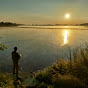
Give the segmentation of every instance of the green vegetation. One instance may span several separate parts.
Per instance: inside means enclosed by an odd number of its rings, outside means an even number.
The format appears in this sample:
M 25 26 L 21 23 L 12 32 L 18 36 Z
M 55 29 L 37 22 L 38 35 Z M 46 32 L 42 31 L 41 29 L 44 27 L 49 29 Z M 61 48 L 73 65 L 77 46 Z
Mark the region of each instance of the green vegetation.
M 14 88 L 13 81 L 13 77 L 9 75 L 3 74 L 5 73 L 0 73 L 0 88 Z
M 8 46 L 3 44 L 0 44 L 0 50 L 3 51 L 4 49 L 8 49 Z
M 40 71 L 37 73 L 35 78 L 39 81 L 39 88 L 88 88 L 88 50 L 87 48 L 85 49 L 78 49 L 74 52 L 73 53 L 73 61 L 72 61 L 61 59 L 58 61 L 57 61 L 51 66 L 47 68 L 42 71 Z
M 84 49 L 80 48 L 77 48 L 72 52 L 69 50 L 70 52 L 70 59 L 68 60 L 60 59 L 55 62 L 54 63 L 53 65 L 46 68 L 42 71 L 38 71 L 35 75 L 34 73 L 32 78 L 32 74 L 30 75 L 31 74 L 27 74 L 25 73 L 26 74 L 21 73 L 20 76 L 21 77 L 23 78 L 19 81 L 15 82 L 15 78 L 10 73 L 9 75 L 2 73 L 4 74 L 0 74 L 0 87 L 3 88 L 14 88 L 15 83 L 16 85 L 19 84 L 19 87 L 17 88 L 88 88 L 88 47 Z M 72 53 L 73 53 L 72 57 L 71 54 Z M 27 86 L 22 86 L 25 85 Z M 29 85 L 31 86 L 28 86 Z

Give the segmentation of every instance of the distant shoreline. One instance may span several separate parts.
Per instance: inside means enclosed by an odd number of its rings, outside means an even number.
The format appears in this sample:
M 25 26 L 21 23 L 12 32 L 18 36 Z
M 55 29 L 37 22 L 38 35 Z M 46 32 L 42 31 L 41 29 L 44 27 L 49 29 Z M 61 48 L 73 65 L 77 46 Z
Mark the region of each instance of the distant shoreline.
M 0 27 L 10 27 L 19 26 L 20 24 L 13 23 L 9 22 L 0 22 Z
M 88 27 L 88 23 L 83 23 L 83 24 L 17 24 L 17 23 L 11 23 L 11 22 L 0 22 L 0 27 L 16 27 L 16 26 L 26 26 L 26 27 L 22 27 L 22 28 L 31 28 L 32 25 L 32 28 L 33 28 L 33 26 L 35 27 L 36 26 L 38 27 L 38 26 L 56 26 L 59 27 L 59 26 L 85 26 L 85 27 Z M 28 26 L 28 27 L 27 26 Z M 29 27 L 30 26 L 30 27 Z M 56 28 L 55 29 L 56 29 Z

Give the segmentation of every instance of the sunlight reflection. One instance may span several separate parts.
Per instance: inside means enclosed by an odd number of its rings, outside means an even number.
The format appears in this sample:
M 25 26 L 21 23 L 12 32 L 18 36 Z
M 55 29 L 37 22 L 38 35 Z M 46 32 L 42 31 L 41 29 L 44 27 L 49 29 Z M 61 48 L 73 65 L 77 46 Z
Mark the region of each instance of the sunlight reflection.
M 68 36 L 68 30 L 65 30 L 64 39 L 64 44 L 67 44 L 68 42 L 67 38 Z
M 68 30 L 64 30 L 63 37 L 64 35 L 64 40 L 62 45 L 61 46 L 63 46 L 63 45 L 68 44 L 68 39 L 69 31 Z

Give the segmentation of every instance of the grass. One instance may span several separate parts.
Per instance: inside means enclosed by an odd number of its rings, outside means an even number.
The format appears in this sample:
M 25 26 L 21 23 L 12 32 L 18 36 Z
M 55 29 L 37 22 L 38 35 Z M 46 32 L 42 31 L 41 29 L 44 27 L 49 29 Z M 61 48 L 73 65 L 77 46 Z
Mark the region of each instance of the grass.
M 44 88 L 88 88 L 88 48 L 83 49 L 79 48 L 74 52 L 73 51 L 73 56 L 72 54 L 73 60 L 71 57 L 70 60 L 68 60 L 60 59 L 60 60 L 55 62 L 52 66 L 49 67 L 44 69 L 43 71 L 40 71 L 36 73 L 36 77 L 35 78 L 39 81 L 39 85 L 46 86 L 46 85 L 48 86 Z M 38 87 L 41 88 L 41 86 Z
M 27 74 L 20 74 L 20 75 L 24 80 L 24 82 L 28 84 L 28 83 L 29 80 L 32 85 L 36 87 L 30 87 L 28 86 L 24 88 L 88 88 L 88 47 L 84 48 L 75 48 L 77 49 L 72 52 L 70 51 L 72 50 L 69 50 L 70 54 L 69 54 L 70 56 L 71 57 L 67 59 L 69 60 L 61 59 L 60 59 L 55 62 L 54 63 L 54 64 L 48 67 L 41 71 L 38 71 L 33 77 L 33 80 L 28 79 L 29 78 L 31 78 L 32 79 L 31 75 Z M 3 88 L 14 88 L 13 82 L 14 84 L 14 78 L 13 76 L 2 73 L 0 75 L 0 87 Z M 34 84 L 32 82 L 33 81 L 34 81 Z
M 7 76 L 6 74 L 2 73 L 0 73 L 0 88 L 15 88 L 13 84 L 13 80 L 14 81 L 12 76 Z

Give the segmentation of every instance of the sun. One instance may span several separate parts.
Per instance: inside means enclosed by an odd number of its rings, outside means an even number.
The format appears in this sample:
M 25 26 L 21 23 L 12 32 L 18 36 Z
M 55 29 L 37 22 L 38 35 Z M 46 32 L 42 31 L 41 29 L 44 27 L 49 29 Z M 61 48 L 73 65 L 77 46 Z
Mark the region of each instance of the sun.
M 69 19 L 67 18 L 70 18 L 70 14 L 67 14 L 66 13 L 65 18 Z

